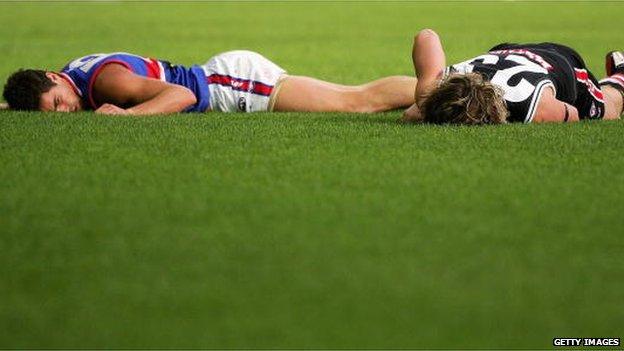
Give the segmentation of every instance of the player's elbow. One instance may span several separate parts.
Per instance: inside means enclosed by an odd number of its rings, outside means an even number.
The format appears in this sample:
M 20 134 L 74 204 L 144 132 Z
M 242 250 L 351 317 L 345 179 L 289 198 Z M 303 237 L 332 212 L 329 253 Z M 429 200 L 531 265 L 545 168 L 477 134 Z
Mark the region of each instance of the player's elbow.
M 427 29 L 423 29 L 414 37 L 415 42 L 422 40 L 433 38 L 438 38 L 438 34 L 432 29 L 426 28 Z
M 195 94 L 189 89 L 185 87 L 181 86 L 179 86 L 178 90 L 180 105 L 182 105 L 184 109 L 197 103 L 197 98 Z

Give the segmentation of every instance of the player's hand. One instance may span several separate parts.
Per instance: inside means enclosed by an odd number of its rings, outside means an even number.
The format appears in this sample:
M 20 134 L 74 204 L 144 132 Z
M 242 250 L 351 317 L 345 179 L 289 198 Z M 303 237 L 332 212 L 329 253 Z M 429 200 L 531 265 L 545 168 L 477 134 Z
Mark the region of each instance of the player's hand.
M 105 103 L 96 110 L 95 113 L 99 114 L 114 115 L 127 115 L 131 113 L 128 110 L 124 109 L 112 104 Z
M 409 123 L 412 122 L 419 122 L 423 120 L 424 118 L 417 104 L 415 102 L 414 104 L 404 111 L 403 116 L 401 120 L 403 122 Z

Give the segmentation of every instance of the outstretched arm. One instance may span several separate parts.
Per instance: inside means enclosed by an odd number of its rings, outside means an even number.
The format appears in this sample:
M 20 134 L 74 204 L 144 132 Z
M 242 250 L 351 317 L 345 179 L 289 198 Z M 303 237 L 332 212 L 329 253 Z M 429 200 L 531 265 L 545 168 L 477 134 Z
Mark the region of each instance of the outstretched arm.
M 105 114 L 124 114 L 139 115 L 164 114 L 180 112 L 197 102 L 193 92 L 184 87 L 154 79 L 138 76 L 119 64 L 109 64 L 102 69 L 95 82 L 93 92 L 96 101 L 106 102 L 94 112 Z M 127 108 L 124 106 L 132 106 Z
M 424 99 L 429 91 L 436 86 L 446 65 L 446 61 L 445 56 L 439 36 L 432 29 L 423 29 L 415 36 L 412 53 L 413 64 L 418 81 L 415 91 L 415 103 L 404 112 L 403 121 L 413 121 L 422 119 L 420 111 L 420 107 Z

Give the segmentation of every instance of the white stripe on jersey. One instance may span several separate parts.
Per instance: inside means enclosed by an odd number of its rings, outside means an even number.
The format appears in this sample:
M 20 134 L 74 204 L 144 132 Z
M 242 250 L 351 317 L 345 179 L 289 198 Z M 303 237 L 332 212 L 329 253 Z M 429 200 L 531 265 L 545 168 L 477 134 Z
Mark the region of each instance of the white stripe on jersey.
M 158 64 L 159 70 L 159 76 L 161 81 L 166 82 L 166 78 L 163 65 L 160 61 L 156 60 Z
M 74 90 L 74 91 L 78 93 L 78 95 L 82 97 L 82 93 L 73 80 L 70 76 L 63 72 L 61 72 L 60 75 L 62 75 L 72 86 Z
M 528 111 L 524 121 L 524 123 L 531 123 L 536 112 L 544 88 L 551 86 L 553 89 L 556 96 L 556 88 L 554 84 L 551 80 L 544 80 L 539 82 L 534 91 L 531 103 L 530 103 Z

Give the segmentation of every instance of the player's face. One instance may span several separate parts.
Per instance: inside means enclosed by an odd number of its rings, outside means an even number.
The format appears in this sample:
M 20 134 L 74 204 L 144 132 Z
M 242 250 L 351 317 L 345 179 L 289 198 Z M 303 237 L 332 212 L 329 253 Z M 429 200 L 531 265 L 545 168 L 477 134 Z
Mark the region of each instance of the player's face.
M 68 83 L 58 75 L 54 73 L 48 73 L 48 76 L 56 85 L 52 87 L 49 91 L 42 94 L 40 100 L 40 110 L 46 112 L 75 112 L 83 109 L 82 107 L 80 98 Z

